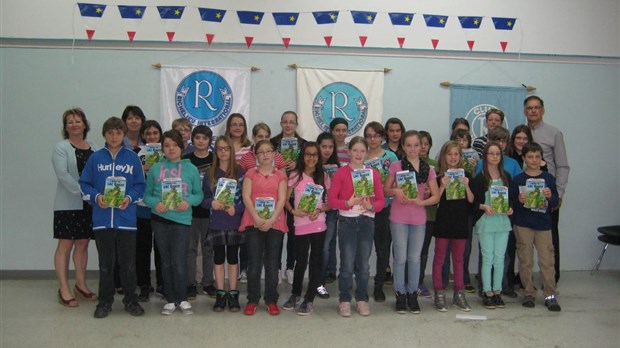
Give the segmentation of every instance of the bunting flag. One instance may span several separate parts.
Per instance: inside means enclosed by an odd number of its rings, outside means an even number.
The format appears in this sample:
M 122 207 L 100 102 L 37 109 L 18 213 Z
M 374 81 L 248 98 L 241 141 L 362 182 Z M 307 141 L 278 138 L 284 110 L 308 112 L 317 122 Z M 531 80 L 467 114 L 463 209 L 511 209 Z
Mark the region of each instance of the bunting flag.
M 299 12 L 282 12 L 278 13 L 272 13 L 277 29 L 285 47 L 288 48 L 298 20 L 299 16 Z
M 496 30 L 512 30 L 515 24 L 517 19 L 515 18 L 494 17 L 492 17 L 492 20 L 494 24 Z
M 147 6 L 129 6 L 119 5 L 118 8 L 120 14 L 123 19 L 123 25 L 124 25 L 128 35 L 129 41 L 133 42 L 137 29 L 141 23 Z
M 164 25 L 164 29 L 166 30 L 166 34 L 169 42 L 172 42 L 175 34 L 175 31 L 179 24 L 179 19 L 181 19 L 185 8 L 185 6 L 157 6 L 160 17 Z
M 92 40 L 95 32 L 98 28 L 101 23 L 101 18 L 103 15 L 107 5 L 100 4 L 78 3 L 78 7 L 84 24 L 87 35 L 88 41 Z
M 297 112 L 301 121 L 298 130 L 305 139 L 315 139 L 321 132 L 328 131 L 330 122 L 335 118 L 342 118 L 347 121 L 349 127 L 347 136 L 349 137 L 360 134 L 367 123 L 373 121 L 381 122 L 383 109 L 384 71 L 346 71 L 297 68 Z
M 210 127 L 216 136 L 224 134 L 226 121 L 229 115 L 233 113 L 242 113 L 249 125 L 250 97 L 250 77 L 251 73 L 249 68 L 223 68 L 161 66 L 161 89 L 160 96 L 161 104 L 160 123 L 164 129 L 168 129 L 174 119 L 182 117 L 187 119 L 194 125 L 205 125 Z
M 373 24 L 377 15 L 377 12 L 355 11 L 351 11 L 351 13 L 354 23 L 358 24 L 357 28 L 362 28 L 360 31 L 360 35 L 358 35 L 360 42 L 361 46 L 364 47 L 368 38 L 368 32 L 372 29 L 369 25 Z
M 237 11 L 242 30 L 244 34 L 246 44 L 248 48 L 250 48 L 257 30 L 257 26 L 260 25 L 264 15 L 264 12 L 246 11 Z
M 406 37 L 406 33 L 408 29 L 410 29 L 413 20 L 414 14 L 412 13 L 388 13 L 394 30 L 397 37 L 397 40 L 400 48 L 402 48 L 404 44 Z
M 339 11 L 319 11 L 317 12 L 312 12 L 316 22 L 319 26 L 322 32 L 326 45 L 330 48 L 332 41 L 333 37 L 333 33 L 336 22 L 337 23 Z
M 459 16 L 459 21 L 463 29 L 479 29 L 482 22 L 482 16 Z M 474 46 L 475 41 L 472 36 L 477 34 L 471 34 L 470 31 L 466 31 L 467 43 L 470 51 L 472 51 Z
M 450 89 L 450 117 L 448 125 L 449 128 L 455 118 L 461 117 L 467 119 L 470 124 L 471 135 L 474 138 L 487 134 L 485 116 L 486 112 L 493 107 L 504 111 L 506 116 L 502 126 L 510 130 L 516 126 L 525 123 L 522 103 L 526 96 L 526 89 L 522 87 L 506 87 L 451 84 Z
M 226 10 L 210 8 L 198 8 L 201 17 L 203 28 L 206 33 L 206 39 L 209 46 L 212 42 L 216 34 L 221 27 L 220 23 L 222 22 L 226 13 Z
M 448 16 L 440 15 L 425 14 L 423 15 L 426 25 L 427 28 L 445 28 L 446 24 L 447 24 Z M 431 38 L 431 41 L 433 49 L 437 48 L 439 42 L 439 38 Z
M 502 47 L 502 52 L 505 52 L 508 44 L 509 43 L 505 41 L 501 41 L 500 44 L 501 49 Z

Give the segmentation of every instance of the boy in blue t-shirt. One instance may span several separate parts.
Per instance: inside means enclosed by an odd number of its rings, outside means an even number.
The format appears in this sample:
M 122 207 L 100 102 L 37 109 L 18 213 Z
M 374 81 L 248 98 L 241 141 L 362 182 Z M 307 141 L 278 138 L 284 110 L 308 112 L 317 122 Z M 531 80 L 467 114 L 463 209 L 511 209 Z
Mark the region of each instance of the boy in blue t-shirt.
M 535 306 L 536 291 L 533 284 L 532 274 L 533 262 L 533 246 L 537 252 L 545 299 L 544 303 L 548 310 L 557 312 L 562 310 L 557 301 L 555 287 L 554 252 L 551 233 L 552 223 L 551 210 L 558 205 L 559 201 L 555 178 L 552 174 L 540 170 L 542 159 L 542 149 L 539 144 L 531 142 L 523 146 L 522 154 L 526 168 L 524 172 L 514 177 L 511 183 L 510 196 L 514 210 L 513 219 L 517 245 L 517 253 L 519 260 L 519 273 L 521 281 L 524 286 L 524 299 L 522 303 L 524 307 L 531 308 Z M 544 189 L 527 190 L 527 179 L 537 179 L 541 184 L 544 179 Z

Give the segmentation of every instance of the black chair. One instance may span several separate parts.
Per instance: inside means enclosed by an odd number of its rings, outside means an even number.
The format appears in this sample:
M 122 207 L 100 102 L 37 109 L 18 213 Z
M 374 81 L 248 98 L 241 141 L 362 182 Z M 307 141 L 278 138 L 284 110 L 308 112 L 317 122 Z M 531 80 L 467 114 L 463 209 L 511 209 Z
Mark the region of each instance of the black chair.
M 603 257 L 609 245 L 609 244 L 616 245 L 620 245 L 620 225 L 613 226 L 605 226 L 597 228 L 598 232 L 602 234 L 597 237 L 601 242 L 605 243 L 605 245 L 600 256 L 591 272 L 592 276 L 597 270 L 598 272 Z

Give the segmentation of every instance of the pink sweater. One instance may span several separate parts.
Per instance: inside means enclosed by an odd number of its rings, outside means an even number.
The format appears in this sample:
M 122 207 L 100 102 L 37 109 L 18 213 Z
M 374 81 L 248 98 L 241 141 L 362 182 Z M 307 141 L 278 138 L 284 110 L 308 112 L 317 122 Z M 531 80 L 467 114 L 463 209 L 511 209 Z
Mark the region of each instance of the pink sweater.
M 353 207 L 346 207 L 344 202 L 349 200 L 354 193 L 352 177 L 351 173 L 354 169 L 349 166 L 345 166 L 338 169 L 335 173 L 332 179 L 331 186 L 328 193 L 328 203 L 330 207 L 343 211 L 349 211 Z M 372 169 L 373 173 L 374 190 L 375 196 L 370 198 L 375 207 L 374 213 L 381 211 L 385 205 L 385 201 L 383 187 L 381 183 L 381 177 L 379 173 L 376 169 Z

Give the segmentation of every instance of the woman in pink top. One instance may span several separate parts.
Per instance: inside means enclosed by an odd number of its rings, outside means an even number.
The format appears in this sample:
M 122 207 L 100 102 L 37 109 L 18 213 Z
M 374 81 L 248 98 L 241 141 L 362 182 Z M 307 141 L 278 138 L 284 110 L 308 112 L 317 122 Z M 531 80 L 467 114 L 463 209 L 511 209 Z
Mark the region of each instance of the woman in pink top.
M 246 174 L 244 178 L 242 195 L 245 208 L 239 230 L 246 232 L 246 242 L 248 253 L 248 281 L 247 285 L 248 303 L 244 311 L 245 315 L 254 315 L 261 295 L 260 286 L 261 271 L 264 265 L 265 271 L 265 301 L 269 314 L 277 316 L 280 312 L 277 305 L 278 297 L 277 287 L 278 279 L 279 252 L 281 248 L 284 233 L 288 232 L 286 221 L 283 208 L 286 200 L 287 182 L 286 174 L 274 167 L 273 162 L 275 150 L 270 141 L 262 140 L 255 145 L 255 153 L 259 163 L 258 167 L 250 169 Z M 257 201 L 264 204 L 257 211 L 256 207 Z

